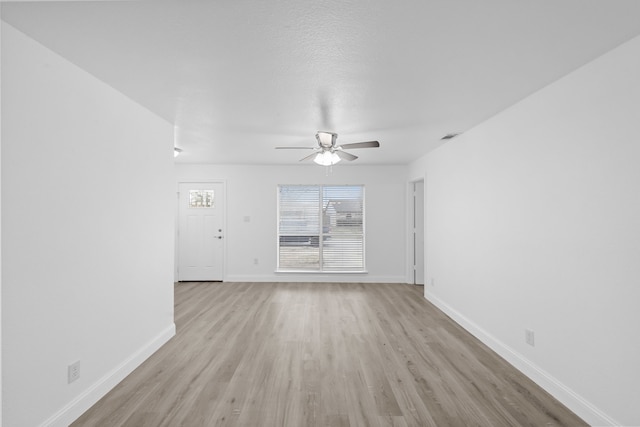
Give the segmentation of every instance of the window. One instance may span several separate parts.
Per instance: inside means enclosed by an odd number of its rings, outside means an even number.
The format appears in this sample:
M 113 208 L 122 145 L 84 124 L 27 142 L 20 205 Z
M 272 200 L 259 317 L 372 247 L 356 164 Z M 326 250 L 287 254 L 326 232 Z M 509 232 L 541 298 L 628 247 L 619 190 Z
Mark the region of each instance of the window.
M 189 190 L 189 208 L 213 208 L 214 192 L 213 190 Z
M 278 185 L 278 271 L 360 272 L 364 272 L 364 186 L 360 185 Z

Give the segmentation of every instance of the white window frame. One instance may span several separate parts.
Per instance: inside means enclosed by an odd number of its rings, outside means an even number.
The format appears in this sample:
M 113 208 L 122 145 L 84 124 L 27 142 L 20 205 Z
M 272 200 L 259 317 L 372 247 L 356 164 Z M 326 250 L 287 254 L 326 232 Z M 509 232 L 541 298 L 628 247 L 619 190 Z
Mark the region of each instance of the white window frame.
M 276 241 L 277 263 L 276 273 L 306 273 L 337 274 L 358 274 L 367 273 L 366 266 L 366 220 L 365 207 L 366 203 L 365 194 L 365 184 L 278 184 L 276 189 L 277 195 Z M 280 254 L 281 244 L 281 235 L 280 230 L 281 216 L 280 189 L 283 187 L 314 187 L 319 189 L 318 207 L 319 221 L 320 221 L 318 233 L 319 265 L 318 269 L 292 268 L 283 268 L 280 264 L 281 258 Z M 359 187 L 361 190 L 362 212 L 362 246 L 361 250 L 362 256 L 362 262 L 360 268 L 325 269 L 323 260 L 324 242 L 324 236 L 331 234 L 324 232 L 323 199 L 324 189 L 328 187 Z

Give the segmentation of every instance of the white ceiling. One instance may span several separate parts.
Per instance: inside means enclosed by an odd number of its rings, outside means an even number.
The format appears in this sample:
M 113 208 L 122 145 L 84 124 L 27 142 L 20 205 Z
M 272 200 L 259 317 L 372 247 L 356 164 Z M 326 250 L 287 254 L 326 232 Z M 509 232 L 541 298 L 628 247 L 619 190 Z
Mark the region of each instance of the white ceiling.
M 2 19 L 176 125 L 176 145 L 184 150 L 177 163 L 274 164 L 294 164 L 309 152 L 293 150 L 275 150 L 274 146 L 314 146 L 316 130 L 337 131 L 339 144 L 377 139 L 382 147 L 352 151 L 361 157 L 354 164 L 405 164 L 443 143 L 439 139 L 449 132 L 463 132 L 640 33 L 640 1 L 634 0 L 342 0 L 221 0 L 215 1 L 178 0 L 172 1 L 90 1 L 2 2 Z

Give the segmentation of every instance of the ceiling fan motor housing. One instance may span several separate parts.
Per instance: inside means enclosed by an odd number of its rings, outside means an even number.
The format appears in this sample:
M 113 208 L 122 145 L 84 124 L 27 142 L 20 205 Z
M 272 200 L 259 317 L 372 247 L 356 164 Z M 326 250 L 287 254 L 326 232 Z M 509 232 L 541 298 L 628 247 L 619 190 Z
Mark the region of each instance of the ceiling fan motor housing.
M 323 131 L 318 131 L 316 134 L 316 138 L 320 146 L 324 149 L 329 149 L 335 147 L 335 143 L 337 138 L 337 134 L 335 133 Z

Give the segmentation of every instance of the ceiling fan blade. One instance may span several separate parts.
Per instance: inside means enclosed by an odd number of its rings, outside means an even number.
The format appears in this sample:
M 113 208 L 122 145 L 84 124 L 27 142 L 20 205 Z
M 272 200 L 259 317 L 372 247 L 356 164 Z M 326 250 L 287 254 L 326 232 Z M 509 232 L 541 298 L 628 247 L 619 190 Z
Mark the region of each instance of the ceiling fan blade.
M 358 157 L 349 153 L 345 152 L 341 150 L 337 150 L 333 151 L 343 160 L 352 161 L 358 158 Z
M 314 158 L 317 154 L 317 151 L 299 160 L 301 162 Z
M 318 148 L 316 147 L 299 147 L 285 146 L 281 146 L 279 147 L 275 147 L 275 149 L 310 149 L 312 150 Z
M 350 143 L 346 144 L 342 144 L 341 147 L 345 149 L 366 148 L 372 148 L 379 147 L 381 144 L 377 141 L 365 141 L 367 142 Z

